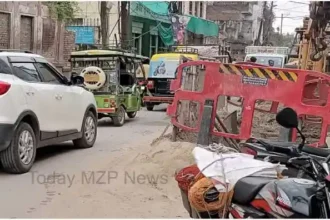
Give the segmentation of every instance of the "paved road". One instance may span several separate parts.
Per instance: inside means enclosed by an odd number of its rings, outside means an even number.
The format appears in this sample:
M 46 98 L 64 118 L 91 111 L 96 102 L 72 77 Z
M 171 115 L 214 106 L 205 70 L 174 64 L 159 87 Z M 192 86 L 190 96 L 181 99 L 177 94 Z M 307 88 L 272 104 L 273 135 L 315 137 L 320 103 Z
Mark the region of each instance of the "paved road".
M 84 170 L 88 170 L 90 164 L 102 160 L 109 160 L 110 156 L 112 152 L 124 150 L 125 146 L 134 146 L 134 142 L 144 138 L 157 135 L 165 128 L 168 123 L 165 111 L 166 106 L 158 106 L 153 112 L 149 112 L 144 109 L 138 113 L 138 117 L 132 120 L 127 120 L 125 126 L 117 128 L 112 125 L 110 120 L 104 119 L 99 122 L 98 138 L 94 147 L 90 149 L 82 150 L 72 149 L 72 143 L 65 143 L 60 145 L 43 148 L 38 150 L 35 164 L 30 173 L 19 175 L 10 175 L 3 173 L 0 169 L 0 185 L 1 189 L 0 204 L 1 209 L 0 218 L 33 217 L 34 209 L 42 210 L 42 205 L 50 202 L 54 192 L 49 191 L 45 185 L 37 183 L 36 177 L 40 178 L 39 182 L 43 182 L 42 178 L 53 173 L 75 173 Z

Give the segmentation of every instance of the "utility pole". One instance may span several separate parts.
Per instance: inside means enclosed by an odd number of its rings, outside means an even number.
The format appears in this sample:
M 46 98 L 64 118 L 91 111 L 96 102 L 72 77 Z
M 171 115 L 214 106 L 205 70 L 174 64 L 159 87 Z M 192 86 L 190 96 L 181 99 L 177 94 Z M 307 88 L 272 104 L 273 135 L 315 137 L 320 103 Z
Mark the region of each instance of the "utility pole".
M 121 33 L 121 1 L 118 1 L 117 4 L 118 8 L 117 6 L 118 10 L 118 16 L 119 14 L 118 21 L 118 34 L 120 39 Z
M 281 14 L 281 21 L 280 34 L 282 37 L 283 24 L 283 14 Z
M 125 47 L 126 46 L 125 43 L 128 39 L 128 28 L 130 24 L 128 24 L 129 20 L 129 6 L 130 6 L 128 1 L 123 1 L 119 2 L 121 3 L 120 7 L 121 11 L 121 17 L 120 21 L 121 25 L 121 37 L 120 35 L 121 41 L 121 45 Z
M 111 6 L 110 8 L 109 2 L 105 1 L 101 1 L 100 17 L 101 23 L 101 31 L 102 43 L 102 47 L 105 48 L 109 46 L 109 17 Z

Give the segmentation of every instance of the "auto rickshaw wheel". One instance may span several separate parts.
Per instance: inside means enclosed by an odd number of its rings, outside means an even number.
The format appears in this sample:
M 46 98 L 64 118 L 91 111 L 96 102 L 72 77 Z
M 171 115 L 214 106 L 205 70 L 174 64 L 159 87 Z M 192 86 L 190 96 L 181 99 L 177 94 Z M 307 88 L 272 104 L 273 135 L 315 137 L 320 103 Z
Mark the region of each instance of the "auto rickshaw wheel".
M 129 118 L 135 118 L 137 114 L 137 112 L 128 112 L 127 115 Z
M 125 118 L 126 112 L 123 106 L 121 106 L 118 108 L 117 115 L 118 116 L 114 116 L 112 117 L 114 124 L 114 125 L 119 127 L 123 126 L 125 122 Z
M 146 107 L 148 111 L 153 111 L 154 105 L 148 104 L 146 104 Z

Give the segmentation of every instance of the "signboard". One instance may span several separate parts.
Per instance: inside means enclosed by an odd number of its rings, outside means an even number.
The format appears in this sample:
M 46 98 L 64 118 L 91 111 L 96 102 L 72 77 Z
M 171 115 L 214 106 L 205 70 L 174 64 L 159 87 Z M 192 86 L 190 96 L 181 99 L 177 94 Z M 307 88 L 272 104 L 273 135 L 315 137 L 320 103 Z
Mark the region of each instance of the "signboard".
M 247 46 L 245 52 L 247 54 L 265 53 L 280 54 L 284 55 L 288 55 L 289 53 L 289 48 L 287 47 L 277 47 L 259 46 Z
M 268 80 L 267 78 L 263 78 L 251 77 L 243 76 L 242 79 L 242 83 L 244 84 L 248 84 L 258 86 L 267 86 L 268 84 Z
M 172 26 L 174 34 L 174 41 L 179 45 L 185 44 L 184 43 L 185 36 L 187 25 L 190 19 L 190 17 L 181 15 L 173 14 L 172 13 L 171 18 Z
M 167 60 L 163 58 L 156 61 L 151 61 L 150 64 L 148 78 L 175 78 L 175 76 L 176 70 L 179 64 L 179 61 L 177 60 Z
M 75 43 L 78 44 L 94 44 L 94 36 L 95 32 L 94 27 L 80 26 L 68 26 L 65 28 L 69 31 L 71 31 L 75 32 Z

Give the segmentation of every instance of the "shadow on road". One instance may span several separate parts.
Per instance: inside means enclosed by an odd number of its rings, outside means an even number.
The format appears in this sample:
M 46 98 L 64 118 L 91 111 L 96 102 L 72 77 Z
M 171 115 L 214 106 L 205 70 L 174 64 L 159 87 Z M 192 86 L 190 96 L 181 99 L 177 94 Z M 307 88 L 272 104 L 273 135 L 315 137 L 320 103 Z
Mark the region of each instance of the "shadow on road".
M 36 158 L 34 164 L 34 166 L 40 162 L 49 159 L 58 155 L 67 154 L 65 153 L 71 152 L 75 150 L 81 150 L 74 147 L 72 142 L 66 142 L 61 144 L 44 147 L 37 149 Z M 1 165 L 0 166 L 0 176 L 11 175 L 4 172 Z
M 61 144 L 44 147 L 37 150 L 37 153 L 35 163 L 37 163 L 55 156 L 67 153 L 71 151 L 77 150 L 81 150 L 74 147 L 72 142 L 67 142 Z
M 98 122 L 98 127 L 116 127 L 113 123 L 111 119 L 109 118 L 103 118 L 105 119 L 100 119 Z M 125 124 L 122 126 L 125 126 L 127 124 L 137 120 L 139 118 L 129 119 L 126 118 L 125 120 Z

